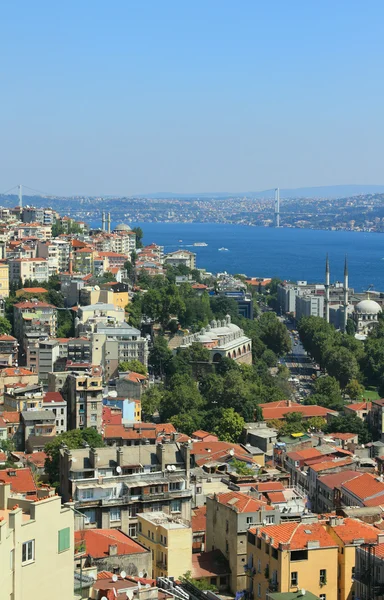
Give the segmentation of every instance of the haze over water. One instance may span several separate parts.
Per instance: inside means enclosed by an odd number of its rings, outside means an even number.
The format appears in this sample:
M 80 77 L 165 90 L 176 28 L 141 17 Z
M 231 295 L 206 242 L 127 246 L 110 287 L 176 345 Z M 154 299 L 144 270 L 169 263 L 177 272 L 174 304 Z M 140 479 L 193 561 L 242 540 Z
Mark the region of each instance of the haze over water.
M 275 276 L 282 279 L 297 280 L 306 280 L 310 282 L 324 282 L 324 274 L 325 254 L 329 253 L 331 272 L 331 281 L 342 280 L 345 253 L 348 257 L 350 286 L 357 291 L 364 291 L 372 284 L 375 290 L 384 291 L 384 234 L 341 231 L 308 230 L 283 228 L 279 229 L 220 224 L 172 223 L 135 223 L 143 228 L 145 245 L 154 242 L 164 246 L 167 253 L 182 247 L 197 253 L 197 266 L 212 272 L 224 271 L 262 277 Z M 195 242 L 206 242 L 208 247 L 190 247 Z M 220 247 L 227 247 L 229 252 L 219 252 Z

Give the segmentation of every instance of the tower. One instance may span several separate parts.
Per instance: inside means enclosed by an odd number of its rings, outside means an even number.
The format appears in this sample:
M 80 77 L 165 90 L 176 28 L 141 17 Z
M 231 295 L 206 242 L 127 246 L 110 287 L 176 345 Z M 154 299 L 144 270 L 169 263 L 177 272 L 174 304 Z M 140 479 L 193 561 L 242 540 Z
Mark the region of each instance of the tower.
M 102 230 L 105 231 L 106 227 L 106 222 L 105 211 L 102 211 Z
M 345 257 L 344 274 L 343 297 L 344 295 L 343 307 L 344 305 L 343 322 L 343 331 L 346 331 L 348 315 L 348 306 L 349 300 L 348 293 L 349 283 L 348 270 L 347 257 Z
M 325 278 L 325 319 L 328 324 L 329 322 L 329 310 L 330 280 L 330 275 L 329 262 L 328 253 L 326 257 Z
M 275 188 L 275 200 L 274 204 L 275 220 L 275 225 L 276 227 L 280 227 L 280 201 L 279 188 Z
M 111 216 L 109 211 L 108 213 L 108 233 L 112 232 L 111 231 Z

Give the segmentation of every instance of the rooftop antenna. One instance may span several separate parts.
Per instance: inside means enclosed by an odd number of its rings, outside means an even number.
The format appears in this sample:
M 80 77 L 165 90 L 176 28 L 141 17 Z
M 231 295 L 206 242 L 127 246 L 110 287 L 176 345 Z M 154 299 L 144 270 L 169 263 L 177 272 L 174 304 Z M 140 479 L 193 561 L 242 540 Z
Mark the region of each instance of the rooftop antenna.
M 22 208 L 23 204 L 22 199 L 22 184 L 20 184 L 18 185 L 19 195 L 19 208 Z

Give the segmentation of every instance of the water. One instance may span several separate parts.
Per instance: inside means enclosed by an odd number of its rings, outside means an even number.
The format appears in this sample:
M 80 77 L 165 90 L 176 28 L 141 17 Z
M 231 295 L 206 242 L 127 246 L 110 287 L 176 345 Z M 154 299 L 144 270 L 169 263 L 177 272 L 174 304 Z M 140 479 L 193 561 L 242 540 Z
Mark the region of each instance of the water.
M 331 281 L 342 280 L 345 254 L 348 256 L 350 286 L 361 292 L 373 284 L 374 289 L 384 291 L 384 234 L 338 231 L 311 230 L 282 228 L 280 229 L 221 224 L 173 223 L 134 223 L 143 228 L 145 245 L 154 242 L 165 247 L 165 252 L 170 252 L 182 247 L 197 253 L 197 266 L 211 272 L 226 271 L 230 273 L 242 273 L 249 276 L 268 277 L 277 277 L 290 280 L 306 280 L 310 282 L 324 282 L 325 255 L 329 254 L 331 274 Z M 193 242 L 206 242 L 208 247 L 193 247 Z M 229 252 L 219 252 L 220 247 L 227 247 Z

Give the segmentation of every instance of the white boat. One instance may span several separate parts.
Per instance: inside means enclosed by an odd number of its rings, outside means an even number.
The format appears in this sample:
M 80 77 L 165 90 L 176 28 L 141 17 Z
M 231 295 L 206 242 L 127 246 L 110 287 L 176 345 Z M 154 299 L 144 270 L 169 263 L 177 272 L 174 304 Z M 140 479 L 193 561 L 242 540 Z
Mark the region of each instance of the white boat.
M 195 242 L 193 245 L 193 246 L 198 247 L 204 247 L 208 246 L 208 244 L 204 242 Z
M 217 250 L 221 251 L 228 251 L 228 248 L 222 247 Z

